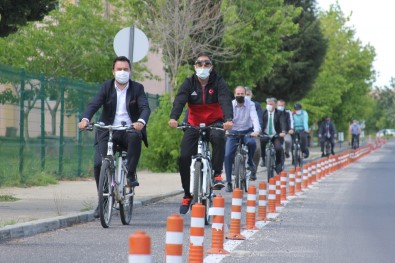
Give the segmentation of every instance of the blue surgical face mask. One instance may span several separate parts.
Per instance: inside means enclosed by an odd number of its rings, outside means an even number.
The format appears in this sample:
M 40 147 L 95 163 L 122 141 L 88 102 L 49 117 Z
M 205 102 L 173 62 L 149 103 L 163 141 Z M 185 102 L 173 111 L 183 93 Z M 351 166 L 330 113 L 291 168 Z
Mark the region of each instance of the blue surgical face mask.
M 277 106 L 277 109 L 281 111 L 284 111 L 284 106 Z
M 207 79 L 209 77 L 211 68 L 199 68 L 195 69 L 197 77 L 198 77 L 203 80 Z

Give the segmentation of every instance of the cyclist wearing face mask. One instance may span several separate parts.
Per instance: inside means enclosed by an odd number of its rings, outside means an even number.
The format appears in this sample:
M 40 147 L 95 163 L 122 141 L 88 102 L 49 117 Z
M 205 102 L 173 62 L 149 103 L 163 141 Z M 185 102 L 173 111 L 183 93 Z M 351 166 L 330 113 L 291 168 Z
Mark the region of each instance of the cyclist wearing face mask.
M 307 143 L 309 130 L 308 121 L 308 115 L 306 111 L 302 109 L 302 105 L 299 103 L 295 103 L 294 106 L 294 110 L 292 114 L 294 122 L 294 131 L 299 133 L 300 139 L 300 144 L 301 150 L 304 154 L 304 158 L 308 158 L 309 156 L 309 151 Z
M 122 56 L 116 58 L 113 62 L 113 67 L 112 72 L 115 79 L 108 80 L 103 83 L 100 90 L 88 105 L 78 126 L 82 130 L 86 128 L 95 113 L 102 107 L 102 112 L 99 121 L 107 125 L 122 125 L 123 121 L 128 126 L 133 126 L 134 129 L 130 131 L 114 131 L 113 136 L 114 143 L 119 145 L 127 150 L 127 163 L 128 169 L 127 180 L 129 186 L 140 186 L 135 175 L 138 162 L 140 157 L 142 140 L 147 147 L 148 145 L 146 131 L 146 127 L 150 114 L 150 109 L 143 85 L 130 79 L 131 64 L 128 58 Z M 95 137 L 95 141 L 96 151 L 94 163 L 94 174 L 96 182 L 98 188 L 102 160 L 107 154 L 108 130 L 97 130 Z M 93 213 L 95 218 L 99 217 L 98 206 Z
M 277 109 L 280 111 L 284 112 L 287 122 L 287 133 L 284 138 L 285 146 L 285 154 L 286 158 L 289 158 L 290 157 L 289 153 L 292 143 L 292 136 L 294 132 L 294 123 L 292 115 L 292 112 L 289 110 L 285 109 L 286 104 L 284 100 L 280 99 L 277 103 Z
M 188 115 L 187 120 L 190 125 L 195 126 L 199 126 L 202 122 L 207 126 L 217 123 L 222 124 L 225 130 L 231 129 L 233 125 L 233 111 L 232 102 L 228 88 L 223 78 L 216 74 L 213 68 L 212 61 L 206 53 L 198 56 L 195 62 L 195 74 L 185 80 L 179 89 L 175 97 L 170 115 L 170 119 L 168 123 L 171 128 L 176 128 L 178 125 L 178 120 L 182 113 L 185 104 L 188 104 Z M 199 137 L 198 131 L 194 129 L 186 129 L 184 133 L 180 148 L 181 148 L 179 164 L 179 168 L 184 195 L 180 209 L 180 214 L 185 214 L 189 211 L 192 199 L 190 192 L 190 171 L 191 157 L 197 153 L 197 145 Z M 212 165 L 214 172 L 213 184 L 215 189 L 221 189 L 224 185 L 222 178 L 222 170 L 225 152 L 225 132 L 218 130 L 210 130 L 209 137 L 212 147 Z
M 270 135 L 279 135 L 272 137 L 272 141 L 274 145 L 276 153 L 276 167 L 275 169 L 278 174 L 282 171 L 283 167 L 283 148 L 282 146 L 287 127 L 286 118 L 285 114 L 277 109 L 276 110 L 277 104 L 277 99 L 273 98 L 269 98 L 266 100 L 267 106 L 266 104 L 266 109 L 263 113 L 263 122 L 262 120 L 263 125 L 262 129 L 263 133 Z M 262 138 L 262 147 L 261 151 L 262 161 L 263 165 L 265 165 L 265 147 L 268 142 L 268 138 Z
M 243 143 L 248 147 L 248 163 L 251 174 L 250 180 L 256 180 L 256 167 L 253 161 L 253 157 L 256 149 L 256 141 L 254 137 L 257 137 L 261 129 L 255 105 L 250 99 L 245 96 L 246 92 L 245 88 L 242 86 L 237 86 L 234 92 L 235 98 L 232 102 L 233 108 L 233 128 L 228 132 L 231 134 L 250 135 L 250 137 L 245 135 Z M 239 138 L 232 136 L 226 138 L 225 155 L 225 168 L 227 184 L 226 189 L 227 192 L 232 192 L 232 166 Z

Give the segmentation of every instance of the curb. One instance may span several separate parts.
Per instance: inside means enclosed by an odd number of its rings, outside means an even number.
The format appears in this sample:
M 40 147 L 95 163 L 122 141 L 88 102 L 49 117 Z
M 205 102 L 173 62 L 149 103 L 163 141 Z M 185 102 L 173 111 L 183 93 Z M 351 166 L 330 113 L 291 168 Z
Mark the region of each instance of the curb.
M 70 214 L 68 215 L 36 220 L 12 225 L 8 225 L 4 227 L 0 228 L 0 243 L 12 240 L 13 239 L 26 237 L 59 229 L 69 227 L 76 224 L 94 221 L 95 219 L 93 216 L 93 210 L 90 211 Z M 151 204 L 159 201 L 163 199 L 178 195 L 184 192 L 180 190 L 181 191 L 176 191 L 166 194 L 149 197 L 143 199 L 139 201 L 135 201 L 133 205 L 135 208 Z

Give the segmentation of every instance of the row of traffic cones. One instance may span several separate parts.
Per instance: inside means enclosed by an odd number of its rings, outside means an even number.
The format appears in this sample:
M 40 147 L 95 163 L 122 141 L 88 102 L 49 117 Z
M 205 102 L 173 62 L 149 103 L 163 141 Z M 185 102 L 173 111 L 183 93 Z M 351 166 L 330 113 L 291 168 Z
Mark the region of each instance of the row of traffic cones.
M 369 145 L 355 150 L 349 151 L 306 164 L 302 167 L 291 168 L 288 174 L 284 171 L 270 179 L 268 184 L 265 182 L 259 182 L 258 197 L 255 185 L 250 185 L 248 191 L 245 218 L 246 224 L 245 229 L 250 230 L 257 230 L 256 221 L 266 221 L 275 218 L 287 202 L 311 188 L 327 176 L 368 154 L 378 146 Z M 211 248 L 205 252 L 208 254 L 230 254 L 224 248 L 224 238 L 234 240 L 244 240 L 245 238 L 241 233 L 242 206 L 243 200 L 243 190 L 236 188 L 232 194 L 232 203 L 229 232 L 225 237 L 224 232 L 225 199 L 221 196 L 216 196 L 213 200 L 213 206 L 209 212 L 212 217 L 212 239 Z M 182 216 L 175 214 L 168 217 L 167 222 L 165 256 L 165 262 L 170 263 L 174 263 L 183 262 L 182 252 L 183 248 L 184 233 L 183 228 L 184 223 Z M 191 218 L 189 253 L 189 262 L 203 262 L 204 252 L 203 246 L 204 240 L 204 229 L 205 207 L 198 203 L 193 206 Z M 150 237 L 141 231 L 136 231 L 129 239 L 129 262 L 138 263 L 148 263 L 152 262 Z

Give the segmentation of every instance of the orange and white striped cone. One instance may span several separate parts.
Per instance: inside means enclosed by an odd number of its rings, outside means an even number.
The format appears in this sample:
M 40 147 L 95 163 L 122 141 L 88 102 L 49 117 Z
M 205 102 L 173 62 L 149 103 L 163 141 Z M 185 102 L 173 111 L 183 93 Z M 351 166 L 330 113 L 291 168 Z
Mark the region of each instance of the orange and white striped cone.
M 287 199 L 291 200 L 294 196 L 295 198 L 295 170 L 294 168 L 290 168 L 289 173 L 289 182 L 288 191 L 289 193 Z
M 257 221 L 266 221 L 266 220 L 267 212 L 266 214 L 267 208 L 267 186 L 266 182 L 263 182 L 263 181 L 259 183 L 258 200 L 258 214 Z
M 151 263 L 152 261 L 151 250 L 151 238 L 143 231 L 137 231 L 129 237 L 129 249 L 128 262 L 131 263 Z
M 269 179 L 269 184 L 268 203 L 268 212 L 267 217 L 268 219 L 272 219 L 276 218 L 278 214 L 276 210 L 276 181 L 274 177 L 273 177 Z
M 306 170 L 308 170 L 307 177 L 308 175 L 307 183 L 307 187 L 311 187 L 312 183 L 312 163 L 311 163 L 307 165 L 308 169 Z
M 305 191 L 307 189 L 308 185 L 308 165 L 304 165 L 303 170 L 302 185 L 302 191 Z
M 246 220 L 246 225 L 245 229 L 250 230 L 255 230 L 259 229 L 255 226 L 256 218 L 256 188 L 254 185 L 250 185 L 248 188 L 247 201 Z
M 302 171 L 300 166 L 297 166 L 296 169 L 296 174 L 295 187 L 295 191 L 297 195 L 301 193 L 302 191 Z
M 244 236 L 240 234 L 241 224 L 241 220 L 242 200 L 243 192 L 241 189 L 237 188 L 233 190 L 232 197 L 231 217 L 230 224 L 230 228 L 229 226 L 230 231 L 228 235 L 226 235 L 226 239 L 237 240 L 244 240 L 245 238 Z
M 189 258 L 189 262 L 199 263 L 203 262 L 203 254 L 204 256 L 203 247 L 204 238 L 205 212 L 205 206 L 199 203 L 195 203 L 192 210 L 191 214 L 190 237 Z
M 228 254 L 230 253 L 223 248 L 224 238 L 224 222 L 225 204 L 225 200 L 222 196 L 218 195 L 213 199 L 213 205 L 210 209 L 209 213 L 212 217 L 212 242 L 211 247 L 208 251 L 207 249 L 207 254 Z
M 317 169 L 316 174 L 317 182 L 320 182 L 321 180 L 321 175 L 322 177 L 321 171 L 322 173 L 321 167 L 322 161 L 320 160 L 318 161 L 317 162 Z
M 313 162 L 312 167 L 312 182 L 313 186 L 315 184 L 317 184 L 317 162 Z
M 184 222 L 181 216 L 177 214 L 173 214 L 167 218 L 166 238 L 165 255 L 165 263 L 176 263 L 183 262 L 182 252 L 183 250 L 183 230 Z
M 282 205 L 286 205 L 288 201 L 287 200 L 287 173 L 284 171 L 282 171 L 280 176 L 281 186 L 281 203 Z
M 283 205 L 281 203 L 281 186 L 280 175 L 278 175 L 274 176 L 274 177 L 276 181 L 276 211 L 280 212 L 283 207 Z

